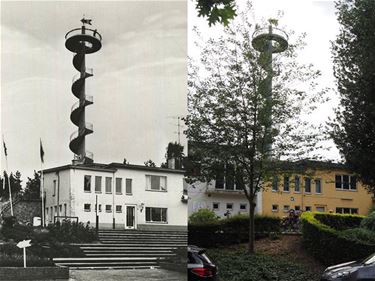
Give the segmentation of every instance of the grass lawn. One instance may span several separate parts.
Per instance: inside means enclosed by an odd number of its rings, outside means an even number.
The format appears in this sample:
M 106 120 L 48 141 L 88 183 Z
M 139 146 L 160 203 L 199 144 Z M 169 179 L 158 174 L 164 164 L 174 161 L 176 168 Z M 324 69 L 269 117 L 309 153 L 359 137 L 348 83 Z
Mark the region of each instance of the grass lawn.
M 218 265 L 220 280 L 229 281 L 263 281 L 273 280 L 281 281 L 286 280 L 302 281 L 319 280 L 324 267 L 308 256 L 303 250 L 301 246 L 301 238 L 297 236 L 283 236 L 277 240 L 263 239 L 256 242 L 257 255 L 248 255 L 246 252 L 246 244 L 237 245 L 233 247 L 209 249 L 207 252 L 210 258 Z

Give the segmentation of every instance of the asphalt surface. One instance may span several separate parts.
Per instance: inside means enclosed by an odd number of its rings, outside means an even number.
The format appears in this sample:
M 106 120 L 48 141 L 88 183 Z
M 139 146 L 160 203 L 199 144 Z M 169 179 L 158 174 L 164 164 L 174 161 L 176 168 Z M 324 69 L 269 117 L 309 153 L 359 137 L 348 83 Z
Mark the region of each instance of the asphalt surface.
M 123 270 L 119 269 L 111 270 L 106 269 L 104 270 L 70 270 L 70 277 L 69 281 L 129 281 L 187 281 L 187 275 L 185 274 L 172 271 L 168 271 L 164 269 L 134 269 L 136 270 L 127 269 Z

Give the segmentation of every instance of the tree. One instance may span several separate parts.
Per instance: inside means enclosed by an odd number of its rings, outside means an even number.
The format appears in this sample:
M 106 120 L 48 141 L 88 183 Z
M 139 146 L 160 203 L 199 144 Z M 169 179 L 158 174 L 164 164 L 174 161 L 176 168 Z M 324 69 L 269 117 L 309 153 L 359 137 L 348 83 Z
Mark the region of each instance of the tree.
M 156 167 L 155 161 L 154 163 L 150 158 L 149 160 L 148 160 L 145 162 L 144 163 L 145 166 L 148 167 Z
M 254 27 L 247 17 L 248 11 L 236 17 L 219 39 L 209 39 L 203 46 L 200 62 L 191 61 L 188 84 L 189 88 L 187 127 L 187 137 L 194 146 L 189 146 L 189 158 L 199 168 L 199 172 L 189 176 L 190 182 L 195 181 L 209 182 L 216 179 L 219 174 L 227 173 L 226 181 L 235 182 L 243 187 L 244 194 L 249 202 L 249 253 L 254 253 L 254 219 L 257 193 L 263 188 L 267 188 L 271 178 L 278 170 L 277 160 L 297 160 L 305 156 L 316 157 L 313 153 L 324 137 L 320 133 L 321 126 L 311 124 L 304 115 L 311 113 L 325 97 L 326 89 L 318 90 L 315 81 L 321 74 L 312 65 L 299 64 L 297 60 L 297 51 L 304 46 L 303 36 L 290 40 L 288 49 L 273 58 L 273 67 L 276 71 L 270 72 L 273 80 L 272 97 L 271 101 L 265 82 L 271 77 L 264 64 L 268 58 L 264 54 L 254 50 L 252 46 L 252 37 Z M 275 25 L 276 21 L 272 19 L 269 23 Z
M 32 178 L 28 177 L 28 179 L 26 183 L 26 186 L 24 191 L 23 198 L 28 200 L 33 199 L 39 199 L 40 197 L 40 174 L 35 171 L 34 172 L 34 178 Z
M 331 122 L 332 130 L 331 134 L 342 155 L 343 155 L 349 168 L 358 174 L 359 178 L 365 185 L 369 191 L 375 194 L 375 82 L 375 55 L 374 51 L 375 41 L 375 35 L 374 31 L 375 21 L 375 2 L 371 0 L 363 0 L 359 1 L 347 0 L 341 0 L 336 4 L 338 19 L 340 25 L 340 31 L 332 46 L 332 50 L 334 61 L 334 73 L 337 80 L 338 91 L 341 99 L 339 108 L 336 111 L 336 118 Z
M 185 158 L 183 150 L 184 150 L 184 147 L 180 144 L 176 142 L 169 142 L 166 151 L 167 149 L 165 156 L 166 162 L 162 163 L 161 166 L 163 168 L 168 168 L 168 160 L 170 159 L 174 159 L 175 163 L 175 169 L 183 169 L 183 163 Z
M 236 16 L 235 0 L 196 0 L 196 8 L 198 11 L 198 16 L 207 17 L 208 22 L 210 27 L 218 22 L 226 26 L 228 25 L 230 20 Z
M 5 200 L 9 200 L 9 180 L 10 182 L 12 196 L 15 197 L 22 194 L 22 185 L 21 174 L 18 170 L 14 175 L 11 171 L 9 178 L 10 177 L 8 182 L 8 175 L 4 170 L 3 178 L 0 179 L 1 188 L 0 189 L 0 198 Z M 5 181 L 5 188 L 4 185 L 4 179 Z

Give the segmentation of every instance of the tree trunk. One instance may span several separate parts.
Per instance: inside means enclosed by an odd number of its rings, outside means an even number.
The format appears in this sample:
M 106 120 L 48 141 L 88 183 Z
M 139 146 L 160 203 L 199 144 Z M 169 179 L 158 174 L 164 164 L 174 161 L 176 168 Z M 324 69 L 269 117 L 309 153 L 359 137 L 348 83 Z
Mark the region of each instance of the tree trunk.
M 256 204 L 252 201 L 250 202 L 249 215 L 249 238 L 248 249 L 248 253 L 251 254 L 255 253 L 255 226 L 254 222 L 255 210 L 255 206 Z

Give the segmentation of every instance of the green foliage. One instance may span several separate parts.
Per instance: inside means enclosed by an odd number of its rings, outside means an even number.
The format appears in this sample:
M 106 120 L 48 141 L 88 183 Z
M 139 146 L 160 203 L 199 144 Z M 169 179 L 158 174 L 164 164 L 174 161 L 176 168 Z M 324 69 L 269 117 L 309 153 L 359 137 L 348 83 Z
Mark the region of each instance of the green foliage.
M 85 225 L 81 222 L 77 222 L 65 221 L 61 223 L 59 222 L 47 226 L 50 233 L 57 241 L 61 242 L 78 243 L 87 242 L 91 242 L 97 240 L 96 229 L 92 227 L 88 224 Z
M 252 255 L 239 251 L 227 251 L 220 249 L 210 249 L 207 254 L 214 262 L 218 266 L 220 274 L 220 280 L 231 281 L 269 280 L 286 281 L 292 280 L 297 281 L 308 281 L 319 280 L 319 276 L 314 275 L 309 269 L 299 264 L 283 259 L 258 254 L 256 255 Z
M 368 244 L 374 247 L 375 243 L 375 231 L 373 231 L 363 228 L 352 228 L 354 229 L 349 229 L 342 231 L 339 235 L 344 238 L 348 240 L 363 244 Z
M 25 189 L 22 197 L 27 200 L 34 199 L 39 199 L 40 197 L 40 174 L 35 171 L 34 172 L 34 178 L 32 178 L 28 177 L 28 180 L 27 180 Z
M 217 216 L 213 210 L 202 208 L 190 215 L 189 220 L 189 224 L 204 224 L 218 221 L 220 217 Z
M 375 81 L 374 77 L 375 69 L 375 54 L 374 50 L 375 40 L 375 34 L 373 30 L 375 25 L 375 1 L 371 0 L 363 0 L 359 1 L 349 0 L 339 0 L 336 4 L 338 19 L 340 26 L 340 31 L 332 46 L 334 62 L 334 73 L 337 80 L 338 89 L 341 99 L 339 108 L 336 111 L 336 119 L 331 123 L 332 129 L 331 135 L 347 163 L 349 169 L 357 173 L 360 179 L 366 186 L 370 192 L 375 193 L 375 151 L 375 118 L 374 114 L 375 102 L 374 96 L 375 88 Z
M 15 197 L 22 194 L 22 187 L 21 182 L 22 184 L 21 177 L 21 173 L 18 171 L 14 172 L 16 173 L 11 172 L 9 177 L 9 181 L 8 180 L 8 174 L 4 171 L 3 177 L 0 177 L 0 199 L 7 200 L 9 199 L 9 182 L 10 181 L 12 196 Z M 5 187 L 3 190 L 4 184 L 4 179 L 5 181 Z
M 375 252 L 375 244 L 370 244 L 370 241 L 362 242 L 366 234 L 360 230 L 350 230 L 348 229 L 343 231 L 337 230 L 325 224 L 316 218 L 317 213 L 306 212 L 301 215 L 302 222 L 303 242 L 305 248 L 310 254 L 323 263 L 327 265 L 330 265 L 353 260 L 359 260 L 369 255 L 373 252 Z M 330 223 L 335 218 L 339 217 L 340 220 L 345 220 L 345 218 L 353 222 L 351 216 L 339 215 L 332 215 L 334 218 L 324 220 Z M 350 225 L 350 222 L 343 225 Z M 350 234 L 356 235 L 358 236 L 351 236 Z M 339 224 L 332 224 L 336 226 Z M 339 228 L 344 228 L 340 226 Z
M 360 225 L 360 227 L 371 231 L 375 231 L 375 212 L 373 212 L 368 215 L 368 216 L 363 219 Z
M 202 247 L 211 247 L 228 245 L 237 244 L 249 241 L 249 225 L 250 221 L 249 216 L 243 215 L 237 215 L 232 217 L 204 224 L 199 224 L 189 223 L 189 244 L 196 245 Z M 280 219 L 276 217 L 262 216 L 255 216 L 254 220 L 256 232 L 256 238 L 266 237 L 271 233 L 276 233 L 280 232 Z
M 336 230 L 342 230 L 359 227 L 361 223 L 364 218 L 363 216 L 346 214 L 335 214 L 315 213 L 315 218 L 323 224 L 328 226 Z
M 148 160 L 145 162 L 144 163 L 145 166 L 148 167 L 156 167 L 155 161 L 154 163 L 150 158 L 149 160 Z
M 209 26 L 216 24 L 217 22 L 221 23 L 225 26 L 227 26 L 230 20 L 236 16 L 235 0 L 196 0 L 196 8 L 198 11 L 198 16 L 207 17 L 208 19 Z

